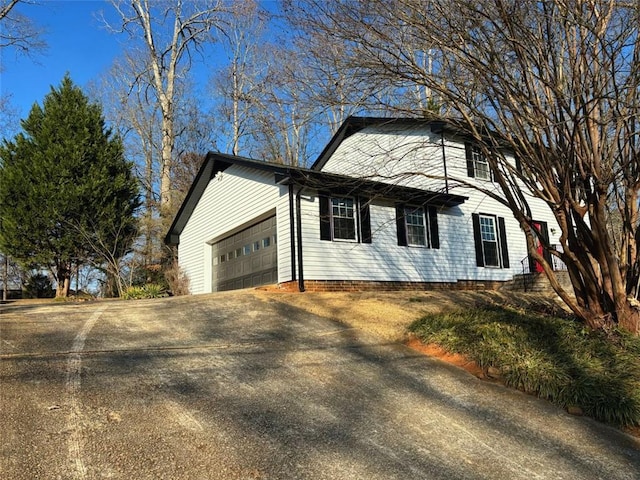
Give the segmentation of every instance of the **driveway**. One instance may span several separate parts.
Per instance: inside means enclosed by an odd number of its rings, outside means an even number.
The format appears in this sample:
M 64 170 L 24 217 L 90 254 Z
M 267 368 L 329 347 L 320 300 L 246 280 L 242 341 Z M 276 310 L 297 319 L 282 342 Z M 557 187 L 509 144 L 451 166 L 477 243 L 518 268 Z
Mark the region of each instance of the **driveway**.
M 245 292 L 154 300 L 95 302 L 80 304 L 29 304 L 0 306 L 1 479 L 454 479 L 640 479 L 640 441 L 584 417 L 574 417 L 538 399 L 478 379 L 461 370 L 420 355 L 411 350 L 282 303 L 277 296 L 261 296 Z

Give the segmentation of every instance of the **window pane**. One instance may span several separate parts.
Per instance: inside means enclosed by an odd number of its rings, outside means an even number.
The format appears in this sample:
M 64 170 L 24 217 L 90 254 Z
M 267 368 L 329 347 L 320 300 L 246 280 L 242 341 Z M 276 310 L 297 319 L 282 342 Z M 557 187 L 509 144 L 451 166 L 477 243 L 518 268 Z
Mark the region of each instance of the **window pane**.
M 333 239 L 342 239 L 355 240 L 356 238 L 354 204 L 353 198 L 331 198 L 332 212 Z
M 271 243 L 271 238 L 269 237 L 265 237 L 262 241 L 262 247 L 265 248 L 269 247 Z
M 492 266 L 499 267 L 498 247 L 496 242 L 483 242 L 484 257 L 486 266 Z
M 495 220 L 491 217 L 480 217 L 480 221 L 482 240 L 485 241 L 496 241 L 495 224 Z
M 334 238 L 341 239 L 348 239 L 355 240 L 355 228 L 354 224 L 353 219 L 343 218 L 334 218 Z

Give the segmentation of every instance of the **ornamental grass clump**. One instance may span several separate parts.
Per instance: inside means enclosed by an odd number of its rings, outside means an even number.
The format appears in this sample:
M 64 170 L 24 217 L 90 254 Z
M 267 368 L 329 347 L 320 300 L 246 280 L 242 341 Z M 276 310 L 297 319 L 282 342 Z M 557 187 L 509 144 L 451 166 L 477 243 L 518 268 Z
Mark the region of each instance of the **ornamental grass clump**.
M 477 363 L 485 370 L 491 367 L 499 370 L 506 385 L 538 396 L 565 408 L 577 407 L 587 415 L 605 422 L 622 426 L 640 426 L 640 340 L 622 332 L 605 333 L 585 330 L 582 324 L 570 318 L 561 318 L 528 313 L 509 308 L 485 307 L 477 309 L 455 311 L 442 314 L 430 314 L 413 323 L 409 330 L 426 343 L 435 343 L 452 352 L 463 354 Z
M 166 292 L 163 286 L 156 284 L 146 284 L 141 286 L 131 286 L 125 291 L 123 295 L 123 299 L 129 300 L 136 299 L 144 299 L 159 298 L 167 296 Z

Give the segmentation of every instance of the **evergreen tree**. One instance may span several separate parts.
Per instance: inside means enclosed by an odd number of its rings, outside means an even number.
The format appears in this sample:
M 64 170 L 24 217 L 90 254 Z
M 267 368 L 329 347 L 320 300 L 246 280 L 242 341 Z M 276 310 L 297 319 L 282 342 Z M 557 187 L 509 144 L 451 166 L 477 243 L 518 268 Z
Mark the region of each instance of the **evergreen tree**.
M 135 212 L 139 205 L 138 186 L 132 174 L 132 165 L 125 160 L 122 140 L 105 127 L 101 106 L 92 103 L 67 75 L 58 88 L 54 88 L 45 96 L 42 106 L 34 104 L 27 119 L 21 122 L 23 131 L 11 141 L 4 141 L 0 149 L 0 249 L 27 266 L 51 269 L 57 280 L 57 296 L 67 296 L 72 269 L 78 265 L 99 262 L 106 250 L 113 257 L 121 257 L 129 251 L 135 232 Z

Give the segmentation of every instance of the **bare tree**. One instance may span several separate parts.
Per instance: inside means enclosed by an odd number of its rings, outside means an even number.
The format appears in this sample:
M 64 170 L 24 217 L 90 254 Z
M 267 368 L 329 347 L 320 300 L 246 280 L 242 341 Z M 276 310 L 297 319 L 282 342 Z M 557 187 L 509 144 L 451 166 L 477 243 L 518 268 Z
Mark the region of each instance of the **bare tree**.
M 33 2 L 22 0 L 0 0 L 0 49 L 13 48 L 19 53 L 26 55 L 30 55 L 37 51 L 43 50 L 46 45 L 42 39 L 42 30 L 35 25 L 28 17 L 18 12 L 16 7 L 20 4 L 33 4 Z
M 219 0 L 152 2 L 148 0 L 133 0 L 129 2 L 114 0 L 113 4 L 121 18 L 121 32 L 127 32 L 133 40 L 142 40 L 146 53 L 146 62 L 140 66 L 135 82 L 145 82 L 149 73 L 150 81 L 149 86 L 159 106 L 161 114 L 161 140 L 160 209 L 163 215 L 171 208 L 171 175 L 174 159 L 177 93 L 180 80 L 191 65 L 193 55 L 202 51 L 202 47 L 212 40 L 211 31 L 221 26 L 221 16 L 224 4 Z
M 446 118 L 481 146 L 491 165 L 502 194 L 495 197 L 510 208 L 527 236 L 530 254 L 543 267 L 555 291 L 578 317 L 594 329 L 616 326 L 637 334 L 640 330 L 640 313 L 628 297 L 637 292 L 640 269 L 638 251 L 639 233 L 638 194 L 640 187 L 640 136 L 637 132 L 640 109 L 640 3 L 628 0 L 559 0 L 514 2 L 499 0 L 411 0 L 347 2 L 316 0 L 288 2 L 305 22 L 305 28 L 337 37 L 351 47 L 342 59 L 344 67 L 403 89 L 426 88 L 451 114 Z M 560 249 L 556 249 L 537 233 L 527 199 L 527 191 L 546 203 L 561 228 Z M 574 295 L 561 287 L 547 259 L 533 248 L 536 236 L 550 256 L 560 258 L 568 267 Z M 612 207 L 618 216 L 619 238 L 615 238 L 611 231 Z M 505 161 L 505 150 L 518 157 L 521 169 Z M 418 108 L 406 112 L 421 117 Z
M 219 32 L 220 44 L 227 57 L 227 66 L 217 68 L 212 78 L 212 90 L 218 101 L 215 109 L 216 115 L 224 118 L 228 146 L 227 150 L 236 155 L 247 151 L 247 140 L 253 132 L 255 112 L 263 108 L 264 82 L 270 62 L 264 54 L 264 36 L 269 16 L 255 0 L 239 0 L 232 3 L 229 19 L 230 27 Z

